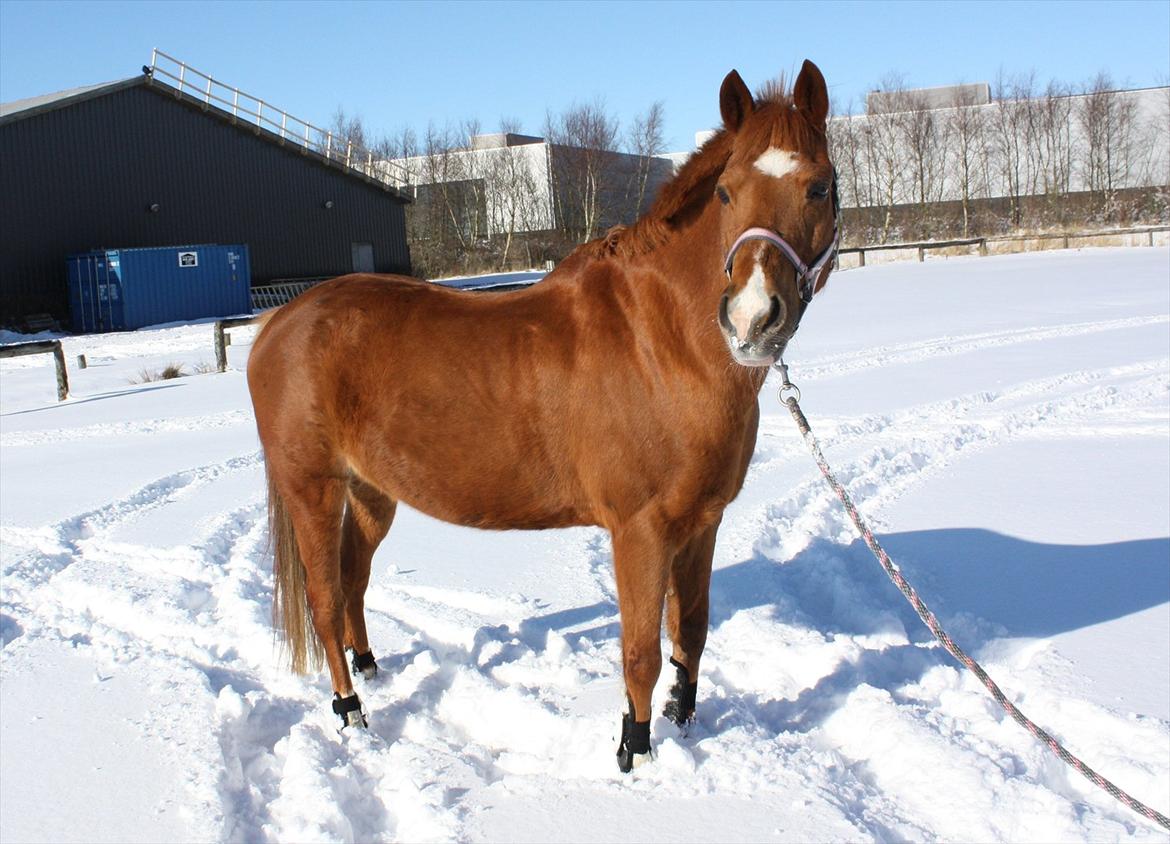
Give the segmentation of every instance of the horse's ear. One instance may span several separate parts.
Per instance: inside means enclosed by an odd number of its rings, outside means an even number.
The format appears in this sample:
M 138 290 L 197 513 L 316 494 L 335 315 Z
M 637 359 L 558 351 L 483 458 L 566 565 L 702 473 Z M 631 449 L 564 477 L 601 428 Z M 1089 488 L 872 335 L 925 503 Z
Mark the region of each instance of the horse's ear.
M 725 78 L 722 84 L 720 92 L 720 108 L 724 126 L 731 131 L 737 131 L 745 119 L 754 109 L 754 103 L 749 90 L 737 71 L 733 69 Z
M 813 126 L 824 129 L 829 107 L 827 88 L 823 75 L 815 64 L 806 59 L 796 80 L 793 91 L 793 101 L 797 108 L 805 114 Z

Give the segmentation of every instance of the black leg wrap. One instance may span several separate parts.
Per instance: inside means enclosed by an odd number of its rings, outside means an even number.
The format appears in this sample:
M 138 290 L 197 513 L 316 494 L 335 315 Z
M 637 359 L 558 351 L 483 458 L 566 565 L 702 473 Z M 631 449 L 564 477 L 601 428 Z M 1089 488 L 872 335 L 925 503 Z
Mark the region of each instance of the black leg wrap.
M 343 698 L 336 692 L 332 704 L 332 709 L 334 713 L 340 716 L 342 722 L 341 729 L 350 726 L 368 727 L 368 722 L 362 710 L 360 699 L 356 694 Z
M 670 696 L 664 708 L 664 716 L 674 721 L 677 725 L 682 726 L 694 718 L 696 705 L 697 691 L 697 682 L 690 682 L 687 669 L 672 657 L 669 662 L 676 667 L 676 679 L 670 690 Z
M 619 769 L 624 773 L 632 771 L 634 759 L 635 754 L 646 754 L 650 752 L 650 721 L 636 722 L 632 713 L 624 713 L 622 724 L 622 736 L 617 752 Z
M 352 673 L 355 677 L 360 673 L 366 675 L 369 679 L 376 675 L 377 671 L 377 664 L 371 651 L 361 654 L 354 652 L 352 658 L 351 665 Z

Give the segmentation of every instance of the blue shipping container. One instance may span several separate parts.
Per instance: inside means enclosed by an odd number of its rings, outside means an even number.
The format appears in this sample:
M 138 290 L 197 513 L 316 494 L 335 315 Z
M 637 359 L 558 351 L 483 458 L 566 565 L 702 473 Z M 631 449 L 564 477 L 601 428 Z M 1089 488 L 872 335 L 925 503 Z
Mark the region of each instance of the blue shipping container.
M 186 246 L 90 251 L 69 256 L 67 260 L 71 311 L 74 331 L 80 333 L 129 330 L 156 324 L 213 317 L 251 314 L 249 253 L 246 245 L 194 245 Z

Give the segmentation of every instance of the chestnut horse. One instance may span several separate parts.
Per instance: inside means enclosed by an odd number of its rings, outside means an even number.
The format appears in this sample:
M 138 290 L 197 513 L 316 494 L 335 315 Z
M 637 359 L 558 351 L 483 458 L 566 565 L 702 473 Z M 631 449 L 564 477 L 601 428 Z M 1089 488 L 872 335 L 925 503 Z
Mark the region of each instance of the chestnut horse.
M 376 673 L 363 614 L 372 556 L 391 526 L 397 501 L 445 521 L 488 529 L 536 529 L 595 524 L 611 532 L 619 604 L 624 677 L 628 701 L 618 753 L 622 771 L 650 757 L 651 692 L 662 667 L 660 639 L 664 602 L 677 677 L 665 714 L 681 724 L 694 717 L 696 683 L 708 625 L 708 592 L 717 527 L 744 480 L 758 430 L 757 392 L 793 334 L 813 292 L 825 284 L 836 245 L 835 185 L 826 141 L 827 91 L 821 72 L 806 60 L 790 93 L 772 85 L 755 100 L 737 72 L 728 73 L 719 92 L 723 127 L 688 160 L 639 221 L 578 248 L 541 282 L 522 291 L 470 294 L 407 278 L 357 274 L 322 283 L 274 313 L 255 340 L 246 372 L 266 461 L 276 588 L 273 610 L 297 672 L 326 660 L 342 725 L 367 724 L 347 669 L 345 649 L 353 651 L 353 674 Z

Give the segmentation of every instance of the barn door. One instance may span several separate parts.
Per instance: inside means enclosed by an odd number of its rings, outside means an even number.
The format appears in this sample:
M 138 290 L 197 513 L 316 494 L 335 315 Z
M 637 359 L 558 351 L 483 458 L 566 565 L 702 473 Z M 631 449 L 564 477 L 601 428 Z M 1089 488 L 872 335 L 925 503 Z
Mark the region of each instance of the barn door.
M 370 273 L 375 272 L 374 261 L 373 247 L 372 243 L 359 242 L 351 243 L 352 261 L 353 272 Z

